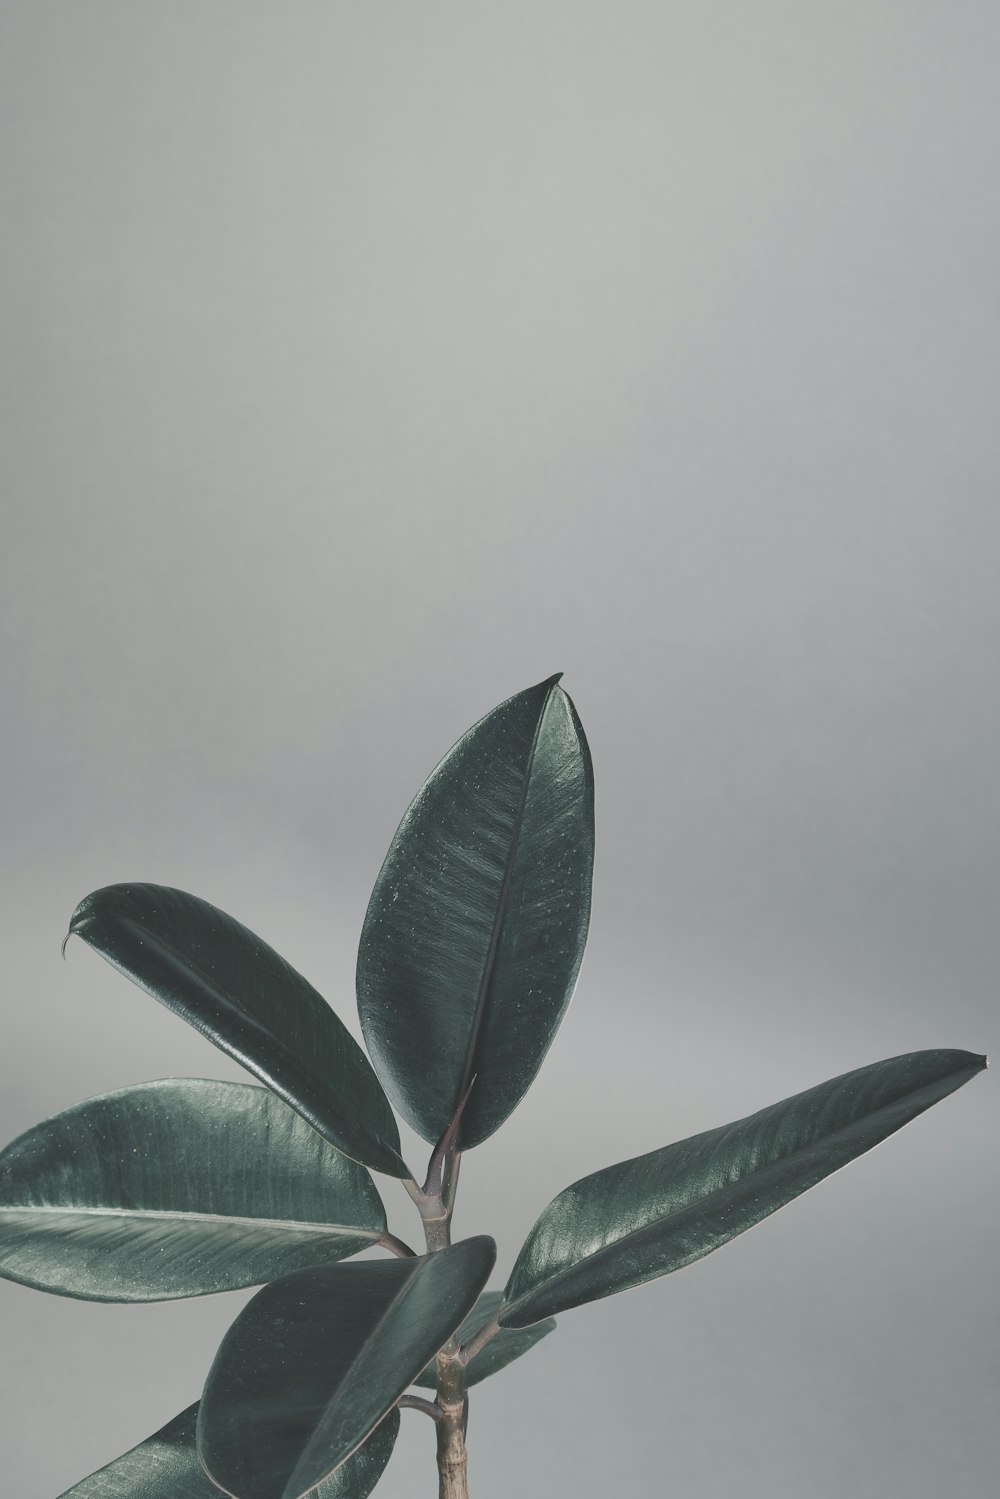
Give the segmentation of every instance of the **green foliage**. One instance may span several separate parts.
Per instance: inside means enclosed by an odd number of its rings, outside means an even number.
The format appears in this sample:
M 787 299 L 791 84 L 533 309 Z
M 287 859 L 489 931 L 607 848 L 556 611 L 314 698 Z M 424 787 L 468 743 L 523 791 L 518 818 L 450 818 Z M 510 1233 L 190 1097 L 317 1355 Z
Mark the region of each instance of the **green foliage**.
M 129 1302 L 174 1299 L 257 1285 L 308 1265 L 329 1263 L 377 1244 L 387 1228 L 383 1203 L 367 1170 L 327 1146 L 318 1134 L 266 1088 L 200 1079 L 171 1079 L 120 1090 L 82 1103 L 29 1130 L 0 1154 L 0 1272 L 12 1280 L 63 1295 L 92 1300 Z
M 483 1291 L 496 1257 L 492 1238 L 450 1242 L 460 1157 L 501 1126 L 532 1082 L 568 1006 L 586 943 L 594 846 L 593 778 L 587 741 L 570 699 L 555 676 L 505 701 L 464 734 L 427 780 L 403 818 L 375 884 L 362 931 L 358 965 L 358 1014 L 375 1069 L 323 998 L 260 938 L 202 899 L 153 884 L 114 885 L 90 894 L 75 910 L 69 930 L 248 1069 L 266 1088 L 190 1078 L 145 1083 L 81 1103 L 29 1130 L 0 1154 L 0 1275 L 55 1294 L 101 1301 L 150 1301 L 262 1285 L 222 1340 L 199 1404 L 68 1492 L 77 1499 L 204 1499 L 220 1491 L 240 1499 L 366 1499 L 391 1455 L 402 1408 L 420 1409 L 435 1420 L 441 1496 L 466 1499 L 467 1390 L 515 1361 L 555 1327 L 554 1314 L 659 1277 L 712 1252 L 897 1130 L 983 1069 L 986 1058 L 949 1050 L 918 1052 L 855 1070 L 728 1125 L 595 1172 L 561 1192 L 536 1220 L 503 1291 Z M 422 1219 L 427 1252 L 419 1256 L 388 1231 L 383 1203 L 366 1167 L 401 1180 Z M 422 1186 L 405 1166 L 390 1101 L 434 1148 Z M 393 1252 L 391 1261 L 336 1262 L 374 1246 Z M 436 1391 L 432 1401 L 408 1392 L 410 1384 Z
M 399 1131 L 389 1105 L 365 1055 L 327 1003 L 295 969 L 251 931 L 204 900 L 174 889 L 150 884 L 109 885 L 87 896 L 72 914 L 68 936 L 79 936 L 137 985 L 187 1021 L 276 1092 L 340 1152 L 372 1168 L 400 1177 L 408 1174 L 399 1156 Z
M 845 1074 L 738 1121 L 597 1172 L 566 1188 L 541 1214 L 521 1250 L 507 1286 L 499 1318 L 502 1325 L 516 1328 L 677 1270 L 717 1249 L 879 1142 L 964 1083 L 983 1067 L 983 1059 L 960 1051 L 926 1051 L 894 1058 Z
M 142 1443 L 64 1492 L 60 1499 L 219 1499 L 219 1489 L 207 1476 L 199 1461 L 196 1446 L 196 1424 L 199 1406 L 196 1402 Z M 314 1489 L 309 1499 L 366 1499 L 379 1480 L 391 1454 L 399 1428 L 399 1413 L 394 1411 L 380 1423 L 367 1442 L 330 1477 Z
M 315 1268 L 287 1276 L 260 1291 L 238 1317 L 221 1344 L 206 1383 L 198 1419 L 198 1445 L 206 1471 L 225 1491 L 252 1499 L 299 1499 L 357 1450 L 431 1358 L 455 1332 L 471 1308 L 495 1263 L 495 1241 L 479 1236 L 420 1258 Z
M 404 1118 L 430 1143 L 440 1139 L 474 1076 L 476 1082 L 461 1119 L 458 1148 L 470 1149 L 495 1132 L 529 1087 L 565 1013 L 583 956 L 589 918 L 593 851 L 593 780 L 588 748 L 572 703 L 555 677 L 506 701 L 470 729 L 444 758 L 413 800 L 397 830 L 375 885 L 362 930 L 357 975 L 359 1013 L 365 1039 L 376 1069 Z
M 465 1381 L 467 1389 L 505 1367 L 526 1352 L 556 1327 L 555 1318 L 548 1318 L 523 1328 L 501 1327 L 468 1366 Z M 496 1318 L 504 1298 L 502 1291 L 491 1291 L 482 1293 L 473 1309 L 461 1324 L 456 1335 L 459 1345 L 469 1345 Z M 412 1383 L 425 1388 L 436 1389 L 438 1377 L 435 1362 L 431 1360 Z

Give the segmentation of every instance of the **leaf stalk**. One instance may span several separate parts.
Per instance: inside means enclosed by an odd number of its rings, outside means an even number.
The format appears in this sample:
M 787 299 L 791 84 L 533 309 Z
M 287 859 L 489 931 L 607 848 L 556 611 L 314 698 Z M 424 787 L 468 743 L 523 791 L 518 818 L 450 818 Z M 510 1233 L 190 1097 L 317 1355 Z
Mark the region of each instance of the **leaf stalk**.
M 483 1327 L 470 1342 L 462 1347 L 459 1352 L 459 1357 L 464 1368 L 474 1358 L 491 1339 L 499 1333 L 500 1325 L 497 1318 L 493 1319 Z
M 440 1406 L 434 1401 L 410 1394 L 402 1394 L 395 1402 L 397 1407 L 417 1410 L 427 1415 L 434 1421 L 441 1421 L 444 1414 Z
M 446 1165 L 453 1164 L 452 1158 L 457 1156 L 457 1136 L 463 1112 L 467 1104 L 477 1077 L 473 1074 L 447 1127 L 441 1137 L 431 1157 L 423 1190 L 425 1197 L 442 1197 L 444 1192 L 444 1173 Z
M 403 1258 L 417 1257 L 416 1251 L 392 1233 L 386 1230 L 377 1241 L 379 1245 L 398 1257 Z
M 422 1402 L 418 1408 L 433 1405 L 436 1425 L 439 1499 L 468 1499 L 466 1434 L 468 1422 L 468 1399 L 465 1386 L 465 1362 L 456 1335 L 448 1340 L 436 1357 L 437 1381 L 436 1402 Z M 412 1178 L 404 1180 L 404 1186 L 420 1212 L 428 1255 L 450 1247 L 452 1218 L 456 1199 L 461 1157 L 457 1144 L 458 1128 L 474 1082 L 472 1078 L 447 1128 L 433 1151 L 423 1189 Z M 402 1397 L 399 1403 L 413 1404 L 419 1397 Z

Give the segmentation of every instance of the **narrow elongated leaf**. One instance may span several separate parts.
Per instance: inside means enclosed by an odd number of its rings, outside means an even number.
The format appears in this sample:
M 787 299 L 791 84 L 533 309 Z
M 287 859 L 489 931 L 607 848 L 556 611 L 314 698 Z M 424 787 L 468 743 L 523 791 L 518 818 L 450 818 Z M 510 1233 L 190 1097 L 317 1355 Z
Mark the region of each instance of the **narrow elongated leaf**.
M 471 728 L 446 755 L 418 793 L 398 828 L 374 887 L 362 931 L 357 975 L 359 1012 L 367 1047 L 381 1079 L 403 1116 L 430 1143 L 440 1139 L 474 1077 L 458 1135 L 459 1148 L 470 1149 L 490 1136 L 518 1103 L 535 1076 L 566 1010 L 583 956 L 589 918 L 594 839 L 592 771 L 588 747 L 571 701 L 554 677 L 505 701 Z
M 309 1265 L 328 1263 L 372 1246 L 386 1228 L 384 1208 L 368 1172 L 332 1148 L 279 1098 L 260 1087 L 199 1079 L 167 1079 L 113 1092 L 80 1104 L 30 1129 L 0 1153 L 0 1275 L 37 1288 L 83 1299 L 124 1302 L 173 1299 L 256 1285 Z
M 986 1065 L 986 1059 L 963 1051 L 934 1050 L 903 1055 L 844 1074 L 736 1122 L 594 1173 L 562 1191 L 542 1213 L 517 1257 L 498 1319 L 505 1326 L 522 1327 L 546 1316 L 632 1287 L 680 1268 L 720 1247 L 882 1140 L 966 1082 Z
M 228 915 L 199 898 L 171 888 L 147 884 L 119 884 L 89 894 L 74 911 L 68 935 L 78 935 L 141 988 L 175 1012 L 282 1097 L 337 1149 L 367 1166 L 398 1177 L 410 1175 L 400 1157 L 398 1129 L 390 1105 L 364 1053 L 319 993 L 266 943 Z
M 198 1403 L 194 1404 L 149 1438 L 65 1492 L 60 1499 L 219 1499 L 220 1490 L 205 1475 L 197 1456 L 195 1434 Z M 399 1413 L 394 1411 L 381 1423 L 368 1441 L 330 1478 L 314 1489 L 314 1499 L 366 1499 L 375 1487 L 389 1459 L 399 1428 Z
M 524 1328 L 503 1328 L 476 1354 L 467 1366 L 465 1381 L 467 1389 L 502 1369 L 526 1352 L 556 1327 L 555 1319 L 551 1318 Z M 482 1294 L 472 1312 L 466 1318 L 456 1334 L 460 1343 L 467 1344 L 496 1316 L 503 1299 L 503 1291 L 489 1291 Z M 418 1386 L 434 1389 L 437 1384 L 436 1362 L 431 1360 L 413 1382 Z
M 204 1468 L 221 1488 L 241 1499 L 297 1499 L 341 1466 L 382 1420 L 431 1355 L 446 1342 L 469 1312 L 496 1259 L 493 1240 L 480 1236 L 422 1258 L 341 1265 L 299 1272 L 265 1288 L 247 1305 L 222 1342 L 206 1383 L 198 1423 L 198 1449 Z

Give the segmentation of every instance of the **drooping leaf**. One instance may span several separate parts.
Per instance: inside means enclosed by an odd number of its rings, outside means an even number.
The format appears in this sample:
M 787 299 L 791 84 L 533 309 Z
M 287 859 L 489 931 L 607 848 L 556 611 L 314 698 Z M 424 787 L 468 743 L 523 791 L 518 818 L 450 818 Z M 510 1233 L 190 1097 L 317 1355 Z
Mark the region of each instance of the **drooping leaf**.
M 289 1107 L 265 1088 L 200 1079 L 170 1079 L 142 1084 L 88 1100 L 32 1128 L 0 1153 L 0 1275 L 37 1288 L 82 1299 L 119 1302 L 163 1300 L 253 1286 L 315 1263 L 326 1264 L 371 1246 L 386 1229 L 384 1207 L 366 1170 L 332 1148 Z
M 364 1262 L 301 1271 L 267 1287 L 253 1298 L 227 1333 L 209 1373 L 198 1421 L 198 1449 L 203 1466 L 219 1486 L 242 1499 L 298 1499 L 342 1464 L 379 1424 L 429 1358 L 452 1335 L 470 1309 L 493 1266 L 496 1246 L 491 1239 L 478 1236 L 431 1255 L 405 1260 Z
M 496 1373 L 521 1356 L 556 1327 L 556 1319 L 550 1318 L 526 1328 L 503 1328 L 475 1355 L 466 1367 L 465 1383 L 468 1388 Z M 467 1344 L 496 1316 L 503 1299 L 503 1291 L 490 1291 L 482 1293 L 476 1305 L 458 1330 L 457 1337 L 461 1344 Z M 434 1389 L 437 1384 L 436 1362 L 432 1359 L 414 1381 L 417 1386 Z
M 542 1213 L 523 1246 L 509 1280 L 499 1318 L 504 1326 L 523 1327 L 547 1316 L 626 1289 L 678 1269 L 720 1247 L 885 1138 L 970 1079 L 986 1065 L 986 1059 L 963 1051 L 931 1050 L 904 1055 L 854 1070 L 732 1123 L 594 1173 L 562 1191 Z
M 459 1148 L 470 1149 L 491 1135 L 515 1107 L 533 1080 L 565 1012 L 582 960 L 589 918 L 594 839 L 592 771 L 588 747 L 573 705 L 554 677 L 503 702 L 466 733 L 433 771 L 403 817 L 374 886 L 362 932 L 357 973 L 359 1013 L 367 1046 L 384 1084 L 403 1116 L 430 1143 L 440 1139 L 474 1077 L 458 1135 Z
M 220 1490 L 209 1480 L 198 1461 L 195 1438 L 198 1403 L 194 1404 L 149 1438 L 65 1492 L 60 1499 L 219 1499 Z M 366 1442 L 334 1475 L 316 1488 L 311 1499 L 367 1499 L 379 1480 L 391 1454 L 399 1427 L 399 1413 L 393 1410 Z
M 118 884 L 100 889 L 85 897 L 73 913 L 68 935 L 77 935 L 143 989 L 194 1026 L 290 1104 L 337 1149 L 365 1165 L 397 1177 L 410 1175 L 400 1157 L 398 1129 L 390 1105 L 363 1051 L 317 991 L 265 942 L 225 913 L 201 899 L 176 889 L 148 884 Z

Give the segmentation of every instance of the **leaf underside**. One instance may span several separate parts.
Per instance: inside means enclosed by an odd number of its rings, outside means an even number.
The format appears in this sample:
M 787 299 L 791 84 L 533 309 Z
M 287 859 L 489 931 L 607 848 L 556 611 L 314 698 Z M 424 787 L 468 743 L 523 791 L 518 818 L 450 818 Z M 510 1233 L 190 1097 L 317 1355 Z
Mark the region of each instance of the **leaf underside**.
M 366 1056 L 323 998 L 296 970 L 250 930 L 204 900 L 172 888 L 146 884 L 118 884 L 89 894 L 74 911 L 68 935 L 77 935 L 145 991 L 179 1015 L 281 1096 L 335 1147 L 362 1164 L 399 1178 L 410 1174 L 400 1157 L 398 1129 L 390 1106 Z
M 264 1288 L 245 1308 L 223 1340 L 206 1383 L 198 1424 L 198 1449 L 203 1466 L 221 1488 L 244 1499 L 298 1499 L 340 1466 L 380 1423 L 428 1360 L 454 1332 L 473 1305 L 496 1260 L 493 1240 L 481 1236 L 421 1258 L 331 1266 L 298 1272 Z
M 279 1098 L 261 1087 L 200 1079 L 172 1079 L 142 1084 L 88 1100 L 32 1128 L 0 1153 L 0 1275 L 43 1290 L 83 1299 L 124 1302 L 174 1299 L 257 1285 L 305 1266 L 336 1260 L 370 1247 L 386 1229 L 384 1209 L 368 1171 L 332 1148 Z
M 362 929 L 357 975 L 359 1013 L 365 1040 L 379 1075 L 404 1118 L 430 1143 L 441 1138 L 474 1077 L 459 1129 L 458 1148 L 470 1149 L 490 1136 L 516 1106 L 535 1076 L 569 1003 L 584 951 L 589 917 L 594 840 L 592 767 L 585 737 L 574 707 L 554 677 L 503 702 L 464 735 L 434 770 L 404 815 L 376 881 Z
M 523 1327 L 552 1314 L 632 1287 L 680 1268 L 720 1247 L 888 1136 L 981 1071 L 987 1059 L 966 1052 L 938 1050 L 906 1054 L 850 1072 L 730 1124 L 594 1173 L 561 1192 L 541 1214 L 522 1248 L 506 1288 L 500 1320 L 504 1326 Z
M 493 1375 L 524 1354 L 557 1326 L 555 1319 L 551 1318 L 524 1328 L 503 1328 L 477 1353 L 466 1367 L 465 1384 L 467 1389 Z M 489 1291 L 482 1294 L 472 1311 L 463 1322 L 456 1335 L 460 1344 L 466 1344 L 496 1316 L 503 1299 L 503 1291 Z M 437 1384 L 436 1361 L 431 1360 L 413 1382 L 419 1387 L 435 1389 Z
M 195 1437 L 198 1404 L 194 1403 L 155 1434 L 65 1492 L 59 1499 L 219 1499 L 220 1491 L 204 1473 L 197 1456 Z M 314 1499 L 366 1499 L 375 1487 L 389 1459 L 399 1428 L 399 1413 L 394 1411 L 377 1427 L 368 1441 L 330 1478 L 313 1490 Z

